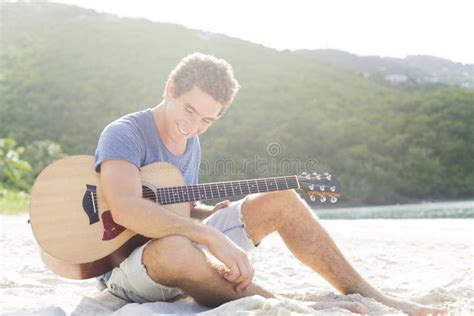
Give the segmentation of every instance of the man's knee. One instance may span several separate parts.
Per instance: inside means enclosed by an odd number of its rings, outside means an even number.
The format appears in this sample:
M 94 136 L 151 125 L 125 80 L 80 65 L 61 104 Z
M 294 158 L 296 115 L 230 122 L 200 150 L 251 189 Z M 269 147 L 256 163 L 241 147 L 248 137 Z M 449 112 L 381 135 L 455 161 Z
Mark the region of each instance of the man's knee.
M 147 270 L 148 275 L 155 281 L 161 284 L 169 286 L 177 286 L 182 280 L 198 276 L 200 273 L 199 269 L 202 265 L 207 264 L 206 257 L 202 251 L 193 245 L 193 243 L 186 237 L 178 235 L 172 235 L 151 241 L 144 249 L 143 258 L 143 263 Z
M 286 190 L 263 193 L 262 197 L 263 201 L 266 206 L 270 206 L 268 208 L 276 211 L 285 210 L 292 207 L 296 204 L 300 204 L 303 201 L 299 195 L 295 190 L 291 189 L 292 190 Z

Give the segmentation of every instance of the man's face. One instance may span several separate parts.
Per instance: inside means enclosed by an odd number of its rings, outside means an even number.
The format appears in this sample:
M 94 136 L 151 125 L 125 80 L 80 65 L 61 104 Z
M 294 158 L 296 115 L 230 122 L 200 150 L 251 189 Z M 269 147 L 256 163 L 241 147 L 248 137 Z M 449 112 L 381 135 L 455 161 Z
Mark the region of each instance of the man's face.
M 175 98 L 172 93 L 172 87 L 167 96 L 167 100 L 169 105 L 167 111 L 167 116 L 168 131 L 172 139 L 178 142 L 181 142 L 193 136 L 205 132 L 210 125 L 217 119 L 222 108 L 222 104 L 216 101 L 208 94 L 199 89 L 199 88 L 195 86 L 190 90 Z

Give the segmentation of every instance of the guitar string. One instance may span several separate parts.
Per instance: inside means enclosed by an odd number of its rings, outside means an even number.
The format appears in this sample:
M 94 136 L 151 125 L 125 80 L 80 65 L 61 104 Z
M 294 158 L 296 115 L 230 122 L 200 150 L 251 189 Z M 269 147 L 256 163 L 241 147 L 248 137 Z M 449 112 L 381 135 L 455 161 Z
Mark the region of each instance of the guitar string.
M 249 189 L 243 188 L 232 188 L 233 193 L 227 193 L 231 188 L 214 188 L 214 190 L 211 188 L 200 187 L 204 190 L 196 189 L 181 189 L 187 187 L 177 187 L 157 188 L 157 194 L 154 192 L 146 193 L 141 196 L 146 197 L 154 197 L 157 195 L 166 199 L 170 199 L 166 196 L 172 197 L 177 196 L 189 196 L 195 198 L 196 195 L 201 197 L 204 195 L 207 199 L 209 195 L 219 197 L 223 197 L 218 194 L 225 193 L 224 196 L 233 196 L 253 193 L 266 192 L 278 191 L 290 189 L 294 186 L 297 188 L 297 183 L 288 183 L 289 185 L 284 188 L 275 187 L 275 190 L 269 189 L 263 186 L 254 186 Z M 97 198 L 102 198 L 102 195 L 95 192 L 94 195 Z M 167 192 L 162 190 L 167 188 Z M 187 186 L 189 188 L 193 186 Z M 259 189 L 255 191 L 253 189 Z M 241 193 L 235 193 L 236 191 Z
M 285 189 L 280 189 L 279 186 L 284 184 L 293 185 L 297 185 L 298 181 L 296 180 L 295 176 L 290 176 L 288 177 L 268 178 L 245 180 L 240 180 L 225 182 L 216 182 L 200 184 L 184 186 L 176 186 L 172 187 L 156 188 L 159 190 L 168 189 L 169 191 L 174 190 L 183 190 L 183 188 L 190 188 L 185 190 L 190 190 L 198 192 L 201 192 L 200 188 L 202 188 L 205 192 L 212 193 L 214 188 L 219 189 L 218 185 L 222 186 L 226 189 L 237 189 L 242 191 L 241 188 L 243 182 L 249 182 L 246 185 L 252 188 L 258 187 L 260 189 L 263 187 L 270 185 L 268 183 L 264 184 L 260 183 L 257 183 L 257 181 L 262 181 L 268 179 L 272 180 L 276 180 L 274 185 L 276 185 L 279 190 L 287 190 Z M 101 195 L 96 193 L 97 197 Z M 256 182 L 254 184 L 249 181 Z M 285 181 L 285 183 L 281 183 L 281 181 Z M 230 184 L 230 188 L 228 187 Z
M 223 196 L 216 196 L 213 192 L 207 191 L 204 195 L 199 193 L 199 199 L 195 198 L 195 194 L 190 194 L 185 196 L 192 199 L 185 198 L 183 201 L 180 197 L 184 197 L 185 195 L 178 192 L 170 192 L 172 195 L 161 192 L 164 194 L 155 194 L 154 192 L 147 194 L 142 195 L 143 198 L 147 198 L 151 200 L 155 200 L 156 196 L 158 198 L 158 202 L 165 202 L 161 204 L 171 204 L 202 200 L 203 198 L 207 200 Z M 225 194 L 224 196 L 235 196 L 247 194 L 247 193 L 242 191 L 241 190 L 241 194 Z M 97 204 L 97 200 L 101 197 L 94 192 L 94 200 Z M 331 194 L 336 194 L 336 192 L 325 191 L 321 190 L 320 193 L 325 192 Z M 321 185 L 318 187 L 330 188 L 330 186 Z M 263 192 L 259 191 L 257 192 L 247 192 L 249 194 Z M 276 191 L 287 190 L 285 189 L 277 189 Z M 266 192 L 274 192 L 271 190 L 267 190 Z M 210 193 L 211 197 L 209 197 L 207 193 Z

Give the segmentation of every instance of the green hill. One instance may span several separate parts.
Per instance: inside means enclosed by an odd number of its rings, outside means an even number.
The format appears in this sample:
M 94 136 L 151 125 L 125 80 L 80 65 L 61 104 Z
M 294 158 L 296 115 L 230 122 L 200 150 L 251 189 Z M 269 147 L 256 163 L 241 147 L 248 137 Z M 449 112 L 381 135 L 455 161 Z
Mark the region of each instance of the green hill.
M 2 3 L 1 8 L 0 111 L 0 138 L 10 136 L 25 146 L 35 140 L 49 139 L 60 144 L 67 154 L 93 154 L 99 134 L 106 124 L 124 114 L 158 104 L 169 72 L 183 56 L 195 51 L 212 54 L 230 61 L 243 88 L 224 118 L 218 121 L 201 139 L 203 154 L 201 182 L 294 173 L 308 169 L 333 172 L 341 179 L 344 191 L 344 201 L 351 204 L 380 204 L 425 199 L 469 198 L 474 196 L 474 92 L 468 89 L 441 87 L 430 90 L 406 90 L 389 87 L 350 71 L 337 68 L 308 56 L 288 51 L 278 51 L 259 45 L 221 35 L 192 30 L 176 25 L 152 22 L 141 19 L 118 18 L 73 6 L 47 3 Z M 277 148 L 277 152 L 267 153 L 269 145 Z
M 298 50 L 297 53 L 314 58 L 321 61 L 333 64 L 338 67 L 360 73 L 367 77 L 372 77 L 386 83 L 393 85 L 399 85 L 406 88 L 411 87 L 423 88 L 438 85 L 443 85 L 456 86 L 468 88 L 474 88 L 474 64 L 467 64 L 457 63 L 438 57 L 418 55 L 408 56 L 402 59 L 398 58 L 371 56 L 359 56 L 342 51 L 327 49 L 320 49 L 318 50 Z

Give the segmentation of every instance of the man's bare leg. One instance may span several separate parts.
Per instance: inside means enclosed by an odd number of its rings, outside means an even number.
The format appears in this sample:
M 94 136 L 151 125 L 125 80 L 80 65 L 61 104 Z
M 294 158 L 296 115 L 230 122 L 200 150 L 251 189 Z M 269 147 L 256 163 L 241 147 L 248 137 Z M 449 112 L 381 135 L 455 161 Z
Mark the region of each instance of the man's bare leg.
M 327 232 L 320 224 L 316 217 L 306 203 L 292 190 L 278 192 L 258 194 L 251 194 L 243 205 L 242 212 L 247 232 L 255 243 L 259 243 L 265 236 L 274 231 L 278 232 L 291 252 L 303 263 L 317 272 L 339 291 L 344 294 L 358 293 L 364 296 L 373 298 L 384 304 L 404 311 L 410 314 L 416 314 L 423 315 L 431 313 L 445 313 L 446 311 L 421 305 L 403 300 L 390 297 L 383 294 L 367 282 L 354 268 L 347 260 Z
M 159 240 L 155 240 L 146 246 L 143 256 L 143 261 L 147 269 L 148 274 L 155 281 L 167 286 L 174 286 L 179 287 L 201 304 L 206 306 L 215 307 L 227 302 L 244 297 L 255 295 L 259 295 L 266 298 L 279 298 L 279 296 L 273 294 L 254 283 L 252 283 L 245 291 L 239 292 L 234 290 L 235 285 L 228 281 L 223 276 L 225 270 L 224 266 L 214 258 L 195 246 L 187 238 L 180 236 L 169 236 Z M 337 307 L 348 309 L 354 312 L 362 313 L 365 311 L 362 305 L 354 302 L 341 302 Z M 336 306 L 333 303 L 319 302 L 312 307 L 319 310 Z
M 234 288 L 235 285 L 225 279 L 223 275 L 225 271 L 223 264 L 206 255 L 204 251 L 194 246 L 190 240 L 181 236 L 171 236 L 153 241 L 145 247 L 143 258 L 143 262 L 147 269 L 149 276 L 158 283 L 168 286 L 178 287 L 182 289 L 200 303 L 207 306 L 215 307 L 227 302 L 247 296 L 258 295 L 268 298 L 275 297 L 273 294 L 253 283 L 244 292 L 237 292 Z

